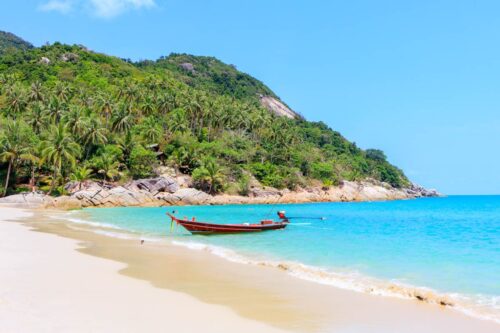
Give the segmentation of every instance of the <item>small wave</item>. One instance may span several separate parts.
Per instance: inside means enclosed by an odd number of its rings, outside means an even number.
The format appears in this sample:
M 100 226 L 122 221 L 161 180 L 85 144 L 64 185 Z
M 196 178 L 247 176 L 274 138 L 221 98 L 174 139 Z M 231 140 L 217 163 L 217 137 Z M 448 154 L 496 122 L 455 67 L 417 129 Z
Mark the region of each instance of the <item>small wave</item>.
M 84 231 L 90 231 L 96 234 L 102 235 L 110 237 L 115 238 L 130 240 L 143 240 L 149 242 L 160 242 L 165 240 L 157 237 L 146 236 L 142 234 L 136 233 L 134 231 L 119 227 L 111 224 L 99 222 L 88 221 L 88 220 L 72 217 L 71 213 L 63 217 L 59 216 L 53 216 L 53 218 L 59 219 L 71 222 L 71 224 L 93 227 L 89 229 L 83 229 L 75 227 L 70 225 L 72 229 Z
M 91 226 L 96 227 L 111 229 L 120 230 L 127 230 L 125 229 L 112 224 L 99 222 L 96 222 L 83 219 L 74 217 L 71 214 L 59 216 L 51 216 L 51 217 L 56 219 L 63 220 L 78 224 L 82 224 Z
M 295 277 L 309 281 L 348 290 L 382 296 L 416 300 L 427 303 L 452 308 L 470 316 L 500 323 L 500 297 L 493 297 L 481 295 L 470 297 L 457 294 L 450 294 L 440 293 L 427 287 L 417 287 L 401 283 L 397 281 L 385 281 L 364 276 L 355 272 L 345 273 L 333 272 L 324 268 L 309 266 L 301 263 L 286 261 L 273 261 L 253 259 L 239 254 L 231 249 L 195 242 L 172 241 L 173 245 L 185 247 L 192 250 L 205 251 L 235 263 L 248 264 L 279 269 Z

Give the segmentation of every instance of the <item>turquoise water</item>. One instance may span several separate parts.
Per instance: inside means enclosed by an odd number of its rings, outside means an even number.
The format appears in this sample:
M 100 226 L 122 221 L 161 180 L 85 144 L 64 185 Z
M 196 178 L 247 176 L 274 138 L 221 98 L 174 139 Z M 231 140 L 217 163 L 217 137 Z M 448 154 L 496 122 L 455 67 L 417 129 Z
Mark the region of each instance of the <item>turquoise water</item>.
M 435 198 L 401 201 L 354 203 L 331 203 L 264 205 L 192 206 L 152 208 L 122 208 L 86 209 L 78 214 L 87 220 L 139 233 L 141 237 L 163 238 L 175 240 L 175 244 L 211 251 L 230 258 L 251 262 L 287 263 L 290 273 L 317 281 L 353 289 L 371 291 L 378 289 L 378 293 L 395 292 L 391 285 L 421 287 L 429 288 L 437 293 L 473 303 L 482 310 L 500 309 L 500 196 L 453 196 L 445 198 Z M 326 217 L 326 220 L 308 218 L 295 220 L 284 230 L 254 234 L 211 236 L 192 236 L 179 227 L 174 234 L 169 234 L 169 223 L 164 213 L 176 209 L 178 217 L 196 216 L 198 220 L 222 223 L 254 222 L 264 218 L 274 217 L 277 210 L 286 210 L 288 216 Z

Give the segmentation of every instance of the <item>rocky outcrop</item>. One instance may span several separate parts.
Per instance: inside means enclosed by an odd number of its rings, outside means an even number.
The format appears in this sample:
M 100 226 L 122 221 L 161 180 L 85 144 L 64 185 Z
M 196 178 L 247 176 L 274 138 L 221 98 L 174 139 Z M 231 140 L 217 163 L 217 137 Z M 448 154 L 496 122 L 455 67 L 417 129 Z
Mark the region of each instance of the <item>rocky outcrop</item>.
M 440 196 L 436 190 L 428 190 L 415 184 L 408 188 L 396 189 L 385 183 L 374 181 L 355 182 L 345 181 L 341 185 L 328 188 L 315 187 L 300 189 L 296 191 L 280 190 L 268 187 L 252 186 L 248 196 L 230 195 L 225 194 L 213 196 L 193 188 L 181 188 L 176 178 L 168 177 L 158 177 L 156 178 L 136 180 L 120 186 L 102 182 L 89 181 L 68 183 L 64 188 L 70 195 L 53 198 L 38 192 L 23 194 L 19 194 L 0 199 L 0 203 L 6 203 L 34 207 L 41 207 L 65 209 L 77 209 L 83 207 L 149 206 L 188 205 L 217 204 L 257 204 L 325 202 L 360 201 L 392 200 L 436 196 Z
M 162 177 L 151 179 L 147 179 L 135 180 L 123 186 L 127 189 L 134 191 L 144 190 L 154 195 L 156 195 L 161 192 L 173 193 L 179 190 L 179 185 L 176 180 L 172 178 Z
M 46 208 L 55 208 L 59 209 L 68 210 L 80 209 L 83 207 L 81 201 L 73 197 L 67 196 L 61 196 L 59 197 L 53 198 L 52 202 L 48 203 L 47 203 L 43 206 Z
M 191 188 L 184 188 L 179 190 L 172 194 L 170 193 L 161 193 L 155 197 L 162 203 L 172 205 L 191 205 L 210 204 L 213 197 L 204 192 Z
M 38 208 L 43 206 L 50 205 L 54 200 L 54 198 L 45 194 L 42 192 L 29 192 L 25 193 L 11 195 L 0 199 L 0 204 L 6 204 L 31 208 Z
M 61 61 L 66 62 L 77 62 L 79 60 L 79 56 L 78 55 L 74 53 L 69 52 L 61 55 Z
M 260 95 L 260 101 L 262 105 L 264 107 L 278 116 L 281 116 L 286 117 L 292 119 L 300 118 L 300 117 L 297 113 L 293 111 L 280 101 L 273 97 Z
M 195 71 L 194 66 L 192 63 L 186 62 L 185 63 L 181 63 L 179 66 L 183 69 L 192 73 L 196 72 Z
M 409 188 L 405 189 L 405 192 L 409 195 L 411 195 L 417 197 L 436 197 L 443 196 L 435 189 L 427 189 L 421 186 L 416 184 L 412 184 Z
M 210 202 L 211 196 L 203 192 L 190 188 L 180 188 L 177 180 L 171 177 L 158 177 L 156 178 L 135 180 L 121 186 L 114 186 L 108 183 L 90 181 L 80 182 L 71 182 L 66 185 L 65 190 L 71 195 L 66 199 L 51 203 L 51 205 L 61 208 L 68 206 L 73 206 L 74 201 L 78 201 L 82 207 L 105 207 L 128 206 L 160 206 L 167 205 L 202 204 Z
M 51 62 L 49 58 L 45 57 L 41 57 L 41 60 L 40 58 L 39 63 L 45 65 L 49 65 Z

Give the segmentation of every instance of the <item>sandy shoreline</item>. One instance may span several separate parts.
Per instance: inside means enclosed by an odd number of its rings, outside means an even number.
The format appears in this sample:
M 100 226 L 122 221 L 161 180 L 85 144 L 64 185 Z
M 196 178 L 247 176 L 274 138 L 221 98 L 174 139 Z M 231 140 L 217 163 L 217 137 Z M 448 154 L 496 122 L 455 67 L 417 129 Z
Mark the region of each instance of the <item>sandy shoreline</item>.
M 498 324 L 469 317 L 452 310 L 412 301 L 388 298 L 352 292 L 297 279 L 275 269 L 231 263 L 201 251 L 194 251 L 163 244 L 146 243 L 142 247 L 135 241 L 112 238 L 96 234 L 84 228 L 71 228 L 61 221 L 42 220 L 43 212 L 35 212 L 36 216 L 28 218 L 29 225 L 44 233 L 30 231 L 27 225 L 0 221 L 0 323 L 6 323 L 6 332 L 111 331 L 163 331 L 190 332 L 204 331 L 223 332 L 271 332 L 286 331 L 311 332 L 496 332 L 499 328 Z M 0 220 L 19 218 L 23 211 L 0 207 Z M 197 320 L 190 320 L 194 313 Z
M 33 232 L 26 226 L 16 223 L 9 223 L 4 220 L 19 218 L 26 218 L 30 214 L 15 209 L 1 208 L 0 233 L 0 332 L 157 332 L 161 331 L 194 332 L 281 332 L 267 325 L 240 317 L 227 307 L 206 304 L 186 294 L 152 287 L 149 283 L 117 274 L 117 271 L 124 269 L 124 264 L 82 254 L 73 250 L 80 247 L 77 241 L 48 234 Z

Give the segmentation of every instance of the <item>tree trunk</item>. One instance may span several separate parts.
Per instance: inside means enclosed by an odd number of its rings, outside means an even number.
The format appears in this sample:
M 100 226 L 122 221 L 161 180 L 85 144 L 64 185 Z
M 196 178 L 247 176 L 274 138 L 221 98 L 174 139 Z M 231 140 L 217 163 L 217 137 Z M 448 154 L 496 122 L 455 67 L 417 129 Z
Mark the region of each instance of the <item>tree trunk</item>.
M 50 195 L 53 191 L 55 187 L 56 183 L 57 172 L 57 168 L 55 168 L 54 171 L 51 185 L 50 189 L 48 193 Z
M 35 190 L 35 164 L 32 164 L 31 169 L 31 176 L 30 181 L 31 191 L 34 192 Z
M 6 176 L 5 187 L 3 195 L 5 197 L 7 192 L 9 183 L 10 175 L 12 167 L 13 162 L 11 158 L 9 161 L 7 174 Z

